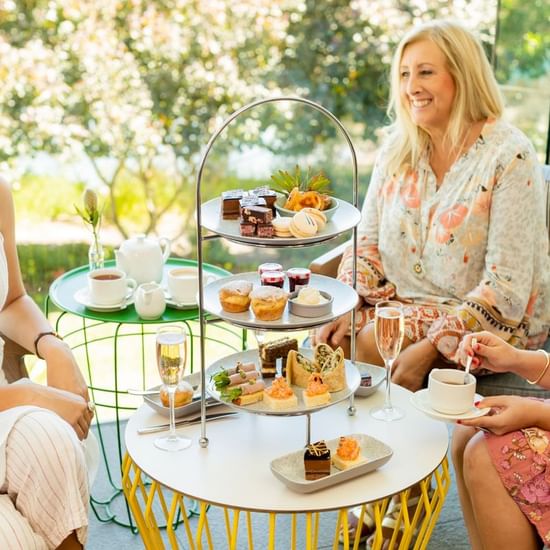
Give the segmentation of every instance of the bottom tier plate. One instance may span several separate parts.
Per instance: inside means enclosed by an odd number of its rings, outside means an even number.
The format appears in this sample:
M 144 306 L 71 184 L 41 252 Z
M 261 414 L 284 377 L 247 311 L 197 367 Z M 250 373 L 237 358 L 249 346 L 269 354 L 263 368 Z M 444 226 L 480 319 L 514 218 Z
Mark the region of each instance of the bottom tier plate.
M 393 453 L 392 449 L 380 440 L 365 434 L 350 434 L 359 442 L 361 449 L 361 455 L 367 460 L 363 463 L 344 470 L 339 470 L 331 464 L 330 475 L 319 479 L 310 481 L 305 480 L 304 457 L 304 449 L 274 459 L 270 464 L 271 470 L 275 476 L 292 490 L 301 493 L 311 493 L 368 473 L 375 470 L 387 462 L 391 457 Z M 338 446 L 339 438 L 326 441 L 327 446 L 331 452 L 331 457 L 335 454 Z
M 241 406 L 221 400 L 220 394 L 215 388 L 211 377 L 223 368 L 228 369 L 234 367 L 238 362 L 245 363 L 254 363 L 257 369 L 260 370 L 260 361 L 258 349 L 235 353 L 225 357 L 211 364 L 206 373 L 206 390 L 213 398 L 239 410 L 243 410 L 257 414 L 285 416 L 293 416 L 307 414 L 335 404 L 346 399 L 358 388 L 360 381 L 360 375 L 358 369 L 349 361 L 345 360 L 345 368 L 347 387 L 343 390 L 331 393 L 331 401 L 322 405 L 307 408 L 302 399 L 303 388 L 296 386 L 291 386 L 298 399 L 298 404 L 295 408 L 283 410 L 272 410 L 262 401 L 257 402 L 249 405 Z M 309 348 L 300 348 L 300 352 L 306 357 L 312 358 L 313 350 Z M 270 385 L 273 378 L 265 378 L 266 388 Z

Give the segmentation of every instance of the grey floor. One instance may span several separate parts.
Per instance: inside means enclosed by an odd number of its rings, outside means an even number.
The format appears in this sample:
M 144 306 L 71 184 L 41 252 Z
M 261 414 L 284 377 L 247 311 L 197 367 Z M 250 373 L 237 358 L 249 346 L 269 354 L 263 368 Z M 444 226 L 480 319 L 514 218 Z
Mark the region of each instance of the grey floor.
M 470 548 L 460 510 L 454 480 L 427 550 L 465 550 Z M 90 521 L 88 550 L 125 549 L 139 549 L 144 548 L 139 535 L 135 535 L 128 529 L 110 522 L 106 523 L 99 521 L 93 511 L 90 511 Z M 102 433 L 107 448 L 109 461 L 112 465 L 113 481 L 118 485 L 120 476 L 116 474 L 118 456 L 114 424 L 103 424 Z M 209 521 L 213 536 L 215 548 L 227 549 L 223 516 L 219 509 L 212 508 L 209 512 Z M 111 488 L 104 465 L 102 466 L 91 492 L 97 500 L 103 500 L 111 494 Z M 335 514 L 327 514 L 322 517 L 320 534 L 321 548 L 331 548 Z M 287 527 L 288 521 L 281 517 L 277 526 L 277 550 L 289 549 L 289 540 L 287 536 L 290 531 Z M 117 516 L 127 520 L 127 512 L 123 498 L 117 498 L 113 501 L 111 509 Z M 263 514 L 255 518 L 254 534 L 267 532 L 267 518 Z M 240 530 L 242 537 L 239 541 L 239 548 L 246 548 L 245 528 L 243 524 Z M 261 537 L 255 543 L 255 549 L 262 550 L 268 546 Z M 96 506 L 98 514 L 104 517 L 106 512 L 104 506 Z M 180 548 L 188 548 L 187 544 L 181 543 L 184 538 L 179 528 Z M 304 524 L 299 522 L 298 527 L 299 535 L 304 533 Z M 298 548 L 304 548 L 303 538 L 299 540 Z M 167 542 L 166 548 L 171 548 Z

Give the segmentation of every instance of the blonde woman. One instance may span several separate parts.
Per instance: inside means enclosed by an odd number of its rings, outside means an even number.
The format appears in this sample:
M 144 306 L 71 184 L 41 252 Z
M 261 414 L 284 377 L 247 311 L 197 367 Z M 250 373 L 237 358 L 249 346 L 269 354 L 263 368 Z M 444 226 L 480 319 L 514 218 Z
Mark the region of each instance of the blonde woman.
M 389 114 L 393 121 L 378 157 L 365 200 L 359 232 L 357 261 L 360 302 L 357 313 L 357 359 L 383 365 L 376 346 L 373 327 L 374 304 L 383 299 L 395 298 L 405 303 L 406 329 L 402 352 L 393 365 L 392 381 L 414 391 L 420 389 L 433 365 L 442 360 L 456 364 L 458 344 L 467 333 L 487 330 L 520 347 L 540 347 L 547 336 L 550 323 L 550 272 L 547 235 L 544 219 L 544 194 L 542 172 L 531 143 L 519 130 L 502 120 L 503 102 L 489 63 L 478 39 L 459 24 L 448 21 L 434 21 L 412 29 L 399 43 L 392 62 Z M 349 315 L 321 328 L 312 339 L 347 348 L 351 321 Z M 339 280 L 352 284 L 352 251 L 348 248 L 339 267 Z M 400 510 L 396 504 L 383 521 L 390 530 Z M 368 515 L 360 536 L 367 536 L 373 525 Z M 355 536 L 356 520 L 351 534 Z
M 503 104 L 497 84 L 480 42 L 462 26 L 448 21 L 435 21 L 412 29 L 399 44 L 391 68 L 391 94 L 388 113 L 394 119 L 375 165 L 364 206 L 358 241 L 358 290 L 361 300 L 357 316 L 357 359 L 382 365 L 375 343 L 372 323 L 374 304 L 381 299 L 395 298 L 405 303 L 406 335 L 400 357 L 394 362 L 393 381 L 413 391 L 420 389 L 429 370 L 440 358 L 455 363 L 458 345 L 465 334 L 486 329 L 519 347 L 540 347 L 547 337 L 550 320 L 550 273 L 544 214 L 544 183 L 531 142 L 517 129 L 501 119 Z M 349 315 L 320 329 L 313 340 L 346 346 L 350 325 Z M 348 249 L 339 268 L 339 279 L 351 285 L 351 253 Z
M 88 520 L 88 478 L 84 452 L 81 441 L 87 437 L 93 414 L 93 406 L 89 401 L 86 384 L 68 346 L 59 339 L 35 303 L 26 295 L 20 274 L 15 241 L 14 209 L 10 189 L 4 181 L 0 180 L 0 332 L 25 348 L 33 350 L 47 362 L 48 387 L 30 382 L 8 384 L 1 368 L 4 344 L 0 337 L 0 547 L 12 550 L 45 549 L 59 548 L 65 550 L 82 548 L 85 542 Z

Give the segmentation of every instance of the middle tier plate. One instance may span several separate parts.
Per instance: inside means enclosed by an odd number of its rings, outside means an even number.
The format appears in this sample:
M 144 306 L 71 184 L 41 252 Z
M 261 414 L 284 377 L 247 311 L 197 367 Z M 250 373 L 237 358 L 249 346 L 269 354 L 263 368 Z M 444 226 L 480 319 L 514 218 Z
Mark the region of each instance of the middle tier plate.
M 242 313 L 230 313 L 223 310 L 219 298 L 219 289 L 228 283 L 237 280 L 244 280 L 252 283 L 255 289 L 261 284 L 259 275 L 255 272 L 249 272 L 219 279 L 207 285 L 204 289 L 204 309 L 213 315 L 237 325 L 247 328 L 281 330 L 296 330 L 315 327 L 325 324 L 342 315 L 352 310 L 358 304 L 358 295 L 352 287 L 333 278 L 315 274 L 311 275 L 309 286 L 328 293 L 333 297 L 332 311 L 326 315 L 312 318 L 300 317 L 289 313 L 288 303 L 280 319 L 272 321 L 264 321 L 256 319 L 251 309 Z M 285 291 L 288 289 L 285 282 Z
M 236 366 L 237 362 L 244 363 L 254 363 L 259 371 L 260 361 L 258 349 L 252 349 L 227 356 L 212 363 L 206 371 L 206 389 L 208 394 L 218 401 L 238 410 L 262 415 L 283 416 L 296 416 L 311 413 L 336 404 L 350 397 L 359 387 L 361 376 L 356 366 L 350 360 L 345 360 L 346 388 L 337 392 L 332 392 L 330 402 L 316 406 L 308 407 L 304 404 L 302 396 L 303 388 L 293 385 L 291 386 L 298 398 L 298 403 L 295 408 L 283 410 L 272 410 L 265 404 L 263 400 L 249 405 L 238 405 L 222 400 L 219 392 L 215 387 L 211 377 L 223 368 L 228 369 Z M 300 352 L 311 359 L 313 355 L 313 350 L 309 348 L 300 348 Z M 273 378 L 263 378 L 267 388 L 271 385 Z

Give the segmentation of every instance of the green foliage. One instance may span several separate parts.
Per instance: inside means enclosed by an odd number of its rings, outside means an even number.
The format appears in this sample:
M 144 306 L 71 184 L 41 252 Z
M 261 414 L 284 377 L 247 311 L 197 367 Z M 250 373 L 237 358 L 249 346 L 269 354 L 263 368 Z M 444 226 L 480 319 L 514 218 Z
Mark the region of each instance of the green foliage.
M 38 220 L 50 220 L 54 221 L 74 214 L 73 205 L 81 200 L 83 186 L 58 177 L 27 174 L 23 176 L 19 184 L 13 190 L 14 199 L 17 211 L 24 214 L 27 219 Z
M 528 2 L 521 0 L 501 0 L 499 16 L 499 31 L 497 45 L 496 73 L 499 82 L 506 83 L 528 78 L 535 79 L 548 73 L 550 61 L 549 57 L 550 43 L 549 23 L 550 17 L 550 3 L 546 0 L 532 0 Z
M 284 170 L 280 170 L 271 176 L 273 183 L 272 188 L 288 196 L 292 189 L 296 188 L 300 191 L 316 191 L 322 193 L 329 193 L 329 188 L 330 180 L 326 177 L 322 171 L 310 177 L 310 167 L 303 173 L 297 164 L 292 174 Z

